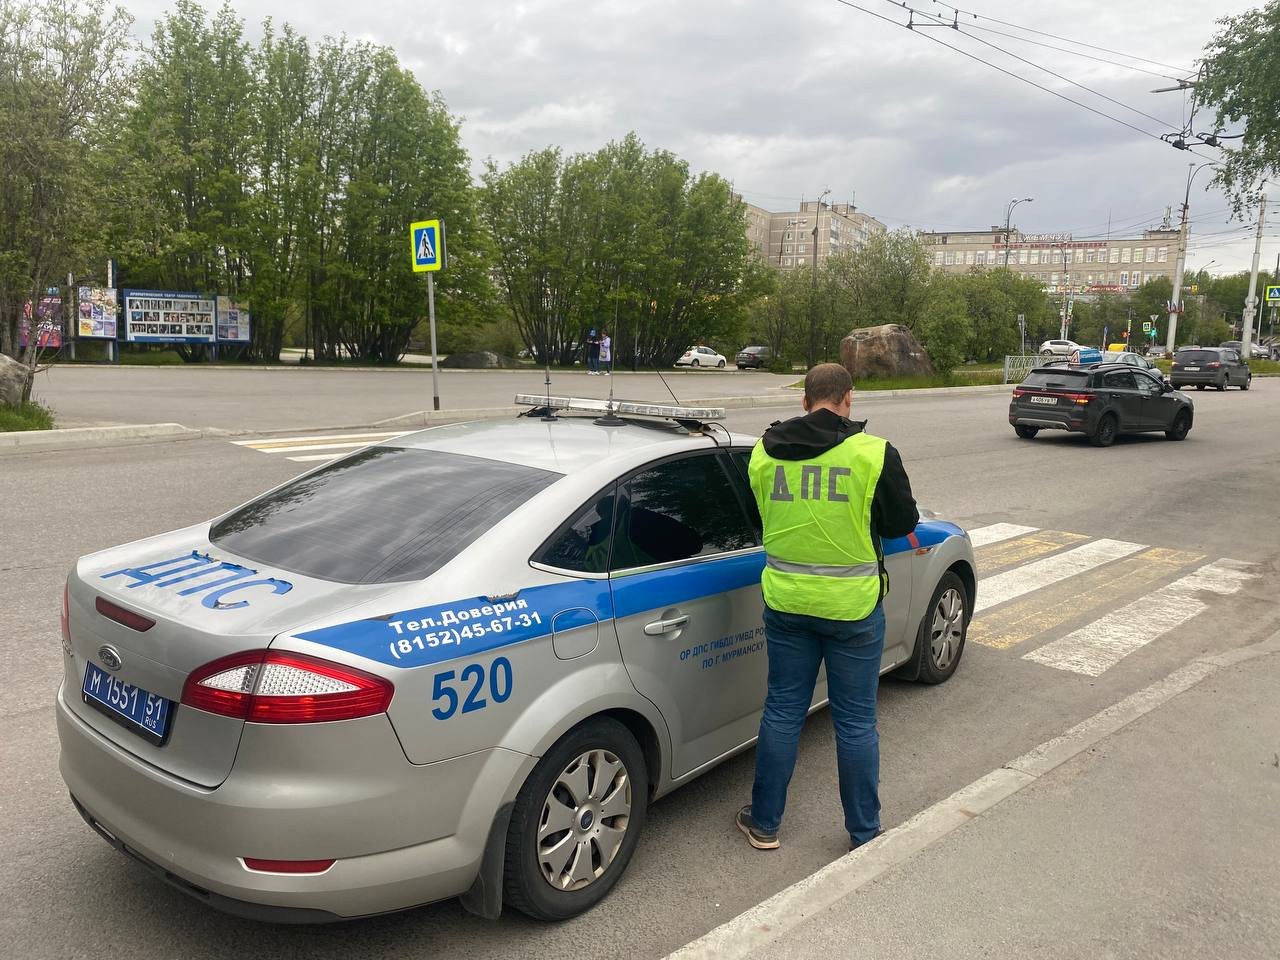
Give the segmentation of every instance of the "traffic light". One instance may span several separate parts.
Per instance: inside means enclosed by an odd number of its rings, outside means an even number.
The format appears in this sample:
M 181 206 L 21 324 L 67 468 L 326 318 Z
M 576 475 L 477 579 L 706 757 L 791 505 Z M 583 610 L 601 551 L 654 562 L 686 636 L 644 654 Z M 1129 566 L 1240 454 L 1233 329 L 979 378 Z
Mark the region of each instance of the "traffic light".
M 1130 331 L 1126 330 L 1122 332 L 1122 337 L 1126 340 L 1128 340 L 1129 336 L 1129 332 Z

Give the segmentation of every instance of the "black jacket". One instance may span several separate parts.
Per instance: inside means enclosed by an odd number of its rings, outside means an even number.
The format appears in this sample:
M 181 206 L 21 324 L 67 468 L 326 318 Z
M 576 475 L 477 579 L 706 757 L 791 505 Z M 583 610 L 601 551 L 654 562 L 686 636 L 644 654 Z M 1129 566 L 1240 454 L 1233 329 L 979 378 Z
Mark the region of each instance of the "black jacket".
M 764 450 L 773 458 L 793 461 L 808 460 L 818 456 L 852 436 L 864 431 L 865 421 L 850 421 L 829 410 L 819 409 L 809 414 L 773 424 L 763 435 Z M 891 444 L 886 444 L 883 468 L 874 493 L 871 520 L 873 536 L 877 538 L 903 537 L 913 532 L 920 518 L 907 475 L 898 452 Z

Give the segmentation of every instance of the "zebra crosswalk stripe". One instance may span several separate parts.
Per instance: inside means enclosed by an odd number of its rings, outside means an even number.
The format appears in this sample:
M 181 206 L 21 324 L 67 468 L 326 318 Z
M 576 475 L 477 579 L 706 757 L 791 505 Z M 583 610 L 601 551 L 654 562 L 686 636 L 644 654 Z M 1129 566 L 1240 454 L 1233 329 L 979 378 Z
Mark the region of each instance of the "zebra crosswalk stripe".
M 1099 539 L 1058 554 L 985 578 L 978 585 L 975 613 L 1033 592 L 1144 549 L 1146 545 L 1108 539 Z
M 1138 599 L 1059 639 L 1027 653 L 1022 658 L 1059 669 L 1096 677 L 1133 652 L 1175 629 L 1206 610 L 1209 606 L 1196 595 L 1205 591 L 1227 596 L 1237 593 L 1244 583 L 1256 577 L 1249 564 L 1226 558 L 1206 565 L 1163 588 Z
M 1065 547 L 1079 544 L 1089 539 L 1085 535 L 1062 531 L 1038 530 L 1033 533 L 983 546 L 975 550 L 975 562 L 980 576 L 986 575 L 988 571 L 1024 564 L 1034 559 L 1057 551 Z
M 1036 532 L 1037 528 L 1033 527 L 1010 523 L 997 523 L 968 531 L 972 545 L 976 548 L 1022 536 Z

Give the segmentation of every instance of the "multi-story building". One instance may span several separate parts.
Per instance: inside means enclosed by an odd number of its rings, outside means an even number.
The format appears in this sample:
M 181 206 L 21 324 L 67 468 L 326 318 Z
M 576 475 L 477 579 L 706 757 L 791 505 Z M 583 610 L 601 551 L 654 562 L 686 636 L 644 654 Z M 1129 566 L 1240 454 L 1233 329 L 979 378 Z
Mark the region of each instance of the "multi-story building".
M 815 259 L 820 263 L 833 253 L 862 246 L 872 235 L 885 231 L 885 225 L 873 217 L 859 211 L 850 203 L 829 204 L 825 202 L 802 201 L 798 210 L 787 212 L 772 212 L 749 203 L 745 204 L 747 212 L 747 236 L 759 257 L 776 268 L 787 270 L 814 266 Z M 816 249 L 814 242 L 815 220 L 818 231 Z
M 1145 229 L 1141 237 L 1076 239 L 1070 234 L 1024 234 L 1012 227 L 1007 236 L 999 224 L 985 231 L 939 232 L 923 231 L 919 234 L 938 269 L 951 273 L 1008 265 L 1010 270 L 1039 280 L 1049 292 L 1081 294 L 1130 291 L 1157 277 L 1173 278 L 1179 232 L 1175 229 Z

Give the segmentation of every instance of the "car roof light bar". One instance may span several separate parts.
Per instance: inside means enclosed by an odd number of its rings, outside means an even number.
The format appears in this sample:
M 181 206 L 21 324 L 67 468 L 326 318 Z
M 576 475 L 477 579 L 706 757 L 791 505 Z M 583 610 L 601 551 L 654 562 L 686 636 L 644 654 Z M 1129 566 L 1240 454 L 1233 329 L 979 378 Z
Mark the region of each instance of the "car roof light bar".
M 680 421 L 705 421 L 722 420 L 726 417 L 725 408 L 676 405 L 628 401 L 616 401 L 528 394 L 517 394 L 514 401 L 518 405 L 573 412 L 639 417 Z

